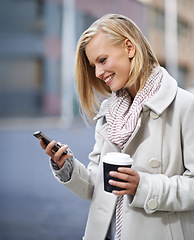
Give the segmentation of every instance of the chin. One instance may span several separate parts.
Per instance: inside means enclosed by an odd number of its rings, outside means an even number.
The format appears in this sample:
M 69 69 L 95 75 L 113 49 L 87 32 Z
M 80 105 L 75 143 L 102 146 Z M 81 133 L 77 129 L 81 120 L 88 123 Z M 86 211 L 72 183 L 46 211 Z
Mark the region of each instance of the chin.
M 124 87 L 110 87 L 111 91 L 114 92 L 115 92 L 123 88 Z

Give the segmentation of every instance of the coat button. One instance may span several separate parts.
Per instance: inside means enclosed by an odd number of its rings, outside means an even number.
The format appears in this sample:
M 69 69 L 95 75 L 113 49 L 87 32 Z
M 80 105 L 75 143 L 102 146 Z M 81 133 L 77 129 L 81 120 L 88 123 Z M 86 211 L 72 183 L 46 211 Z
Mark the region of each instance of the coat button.
M 158 204 L 157 200 L 155 199 L 150 199 L 147 203 L 148 208 L 151 210 L 155 210 L 157 208 Z
M 150 114 L 151 118 L 155 119 L 159 118 L 159 115 L 157 114 L 153 111 L 151 111 Z
M 149 163 L 150 167 L 155 168 L 159 167 L 160 163 L 161 162 L 157 159 L 155 158 L 151 158 L 153 159 L 150 159 Z

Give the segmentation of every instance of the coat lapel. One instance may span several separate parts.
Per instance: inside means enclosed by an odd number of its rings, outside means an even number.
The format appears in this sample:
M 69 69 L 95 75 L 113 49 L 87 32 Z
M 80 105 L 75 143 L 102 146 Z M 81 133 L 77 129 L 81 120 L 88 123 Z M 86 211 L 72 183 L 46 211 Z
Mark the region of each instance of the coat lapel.
M 102 125 L 101 128 L 100 127 L 97 131 L 102 137 L 114 150 L 115 151 L 120 152 L 120 148 L 115 144 L 110 141 L 108 137 L 108 124 L 106 123 Z

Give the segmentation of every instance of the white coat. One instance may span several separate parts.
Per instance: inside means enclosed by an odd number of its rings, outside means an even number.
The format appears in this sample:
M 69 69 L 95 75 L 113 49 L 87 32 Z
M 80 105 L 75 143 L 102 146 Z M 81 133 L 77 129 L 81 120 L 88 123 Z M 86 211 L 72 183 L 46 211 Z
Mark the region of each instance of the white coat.
M 123 152 L 129 154 L 134 160 L 133 168 L 140 174 L 140 181 L 134 198 L 125 194 L 124 201 L 124 212 L 122 230 L 122 240 L 194 240 L 194 133 L 194 96 L 191 94 L 177 87 L 176 81 L 162 67 L 163 75 L 162 84 L 158 92 L 149 101 L 145 103 L 135 131 L 127 142 Z M 110 142 L 107 136 L 107 124 L 105 120 L 105 114 L 106 106 L 108 101 L 104 100 L 100 113 L 96 116 L 97 121 L 95 137 L 96 141 L 93 151 L 89 156 L 91 161 L 86 169 L 78 160 L 74 159 L 74 167 L 71 180 L 63 184 L 80 197 L 91 201 L 91 205 L 85 232 L 84 240 L 104 240 L 106 236 L 114 211 L 117 197 L 113 194 L 104 192 L 103 187 L 103 173 L 102 156 L 109 152 L 114 152 L 119 151 L 118 147 Z

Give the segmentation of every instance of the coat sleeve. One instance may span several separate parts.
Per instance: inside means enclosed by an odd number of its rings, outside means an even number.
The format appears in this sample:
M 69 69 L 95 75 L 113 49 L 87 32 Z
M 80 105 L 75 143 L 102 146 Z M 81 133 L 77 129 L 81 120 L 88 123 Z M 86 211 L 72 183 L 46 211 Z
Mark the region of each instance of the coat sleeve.
M 99 119 L 96 124 L 95 137 L 96 142 L 92 151 L 89 156 L 90 162 L 87 168 L 80 162 L 74 157 L 73 158 L 73 169 L 70 180 L 65 182 L 60 177 L 55 174 L 54 170 L 53 173 L 56 179 L 64 185 L 71 191 L 77 195 L 81 198 L 85 199 L 90 201 L 92 198 L 96 175 L 99 164 L 100 153 L 101 145 L 101 138 L 97 132 L 98 127 L 101 125 L 102 119 Z
M 130 199 L 130 205 L 134 207 L 139 207 L 144 209 L 146 213 L 150 214 L 156 211 L 185 211 L 194 210 L 194 129 L 193 125 L 194 121 L 194 101 L 192 97 L 190 103 L 190 104 L 184 107 L 188 109 L 186 110 L 181 123 L 181 133 L 182 139 L 180 148 L 182 149 L 182 157 L 185 170 L 182 175 L 176 175 L 169 177 L 163 174 L 151 174 L 143 172 L 139 172 L 140 176 L 140 180 L 139 185 L 137 189 L 135 197 Z M 179 164 L 178 160 L 176 164 Z

